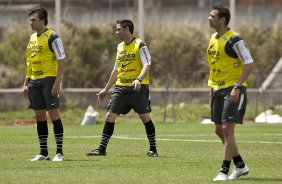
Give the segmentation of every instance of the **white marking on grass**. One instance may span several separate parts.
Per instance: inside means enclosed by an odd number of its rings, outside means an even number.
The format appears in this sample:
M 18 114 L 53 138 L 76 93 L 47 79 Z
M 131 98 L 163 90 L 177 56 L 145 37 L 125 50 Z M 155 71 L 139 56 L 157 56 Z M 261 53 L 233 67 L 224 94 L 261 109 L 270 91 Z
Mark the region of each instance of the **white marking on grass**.
M 222 142 L 218 140 L 202 140 L 184 139 L 175 139 L 159 138 L 155 139 L 158 141 L 170 141 L 187 142 L 202 142 L 207 143 L 205 142 L 215 143 Z M 236 141 L 240 143 L 257 144 L 282 144 L 282 142 L 264 141 Z M 132 137 L 124 135 L 125 136 L 113 136 L 111 137 L 117 139 L 132 140 L 147 140 L 147 138 L 136 137 Z M 86 139 L 97 138 L 101 138 L 101 136 L 66 136 L 66 138 L 73 139 Z M 160 138 L 163 135 L 159 135 Z

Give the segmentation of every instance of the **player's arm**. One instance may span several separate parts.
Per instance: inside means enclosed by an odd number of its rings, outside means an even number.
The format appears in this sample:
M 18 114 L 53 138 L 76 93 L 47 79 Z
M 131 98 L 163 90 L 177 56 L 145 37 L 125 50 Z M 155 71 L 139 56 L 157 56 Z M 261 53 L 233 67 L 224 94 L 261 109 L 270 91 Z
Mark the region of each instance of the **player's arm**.
M 101 100 L 99 101 L 103 100 L 107 93 L 115 83 L 117 79 L 117 75 L 118 71 L 117 62 L 115 62 L 115 64 L 110 76 L 110 77 L 106 85 L 103 90 L 102 90 L 97 94 L 98 100 Z
M 234 44 L 233 48 L 237 55 L 239 57 L 243 64 L 243 69 L 241 74 L 237 82 L 237 86 L 241 86 L 244 81 L 246 81 L 253 69 L 254 69 L 255 65 L 250 53 L 250 52 L 244 40 L 240 40 Z M 231 93 L 231 101 L 236 102 L 239 100 L 239 95 L 240 91 L 238 87 L 237 89 L 233 89 Z
M 62 41 L 61 40 L 58 36 L 59 35 L 52 35 L 50 38 L 51 46 L 50 50 L 51 49 L 54 53 L 58 62 L 58 68 L 55 82 L 52 89 L 52 95 L 54 96 L 58 94 L 60 90 L 60 84 L 63 76 L 63 72 L 66 60 L 66 57 Z
M 28 81 L 31 76 L 31 69 L 29 57 L 30 56 L 30 52 L 27 48 L 26 55 L 26 75 L 23 85 L 23 89 L 24 97 L 28 98 L 26 97 L 28 97 L 29 89 L 28 85 Z
M 60 87 L 60 85 L 62 80 L 64 67 L 66 60 L 64 59 L 58 60 L 59 64 L 58 62 L 58 67 L 57 74 L 55 82 L 53 86 L 52 93 L 53 96 L 57 95 L 59 93 L 61 85 Z
M 23 89 L 24 97 L 26 97 L 27 99 L 29 91 L 28 82 L 28 78 L 25 78 L 23 86 Z
M 135 90 L 139 91 L 141 88 L 141 83 L 142 81 L 146 76 L 149 73 L 151 64 L 151 56 L 148 49 L 146 45 L 142 42 L 140 45 L 139 54 L 140 52 L 140 57 L 142 64 L 143 67 L 139 75 L 135 81 L 133 81 L 134 90 Z
M 255 64 L 253 60 L 249 50 L 244 40 L 241 40 L 234 44 L 233 48 L 240 59 L 244 65 L 243 70 L 238 81 L 237 80 L 237 84 L 241 86 L 243 82 L 247 80 L 248 77 L 254 68 L 255 66 Z
M 110 89 L 115 83 L 117 79 L 117 75 L 118 71 L 116 67 L 115 66 L 114 68 L 111 73 L 110 77 L 105 87 L 104 88 L 107 93 Z M 116 66 L 117 64 L 114 65 Z

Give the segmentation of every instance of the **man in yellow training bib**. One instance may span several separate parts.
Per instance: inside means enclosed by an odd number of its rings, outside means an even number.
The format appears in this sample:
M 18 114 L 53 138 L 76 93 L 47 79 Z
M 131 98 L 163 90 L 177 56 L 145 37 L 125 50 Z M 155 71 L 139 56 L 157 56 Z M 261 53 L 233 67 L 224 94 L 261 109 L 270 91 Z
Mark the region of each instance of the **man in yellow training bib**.
M 43 8 L 33 8 L 28 14 L 31 27 L 35 32 L 31 36 L 27 47 L 26 56 L 26 63 L 27 65 L 26 76 L 23 87 L 24 96 L 29 98 L 30 103 L 30 107 L 34 110 L 37 123 L 37 130 L 41 152 L 29 161 L 35 161 L 50 160 L 48 153 L 47 141 L 48 137 L 48 129 L 46 113 L 47 110 L 53 124 L 54 132 L 57 148 L 56 154 L 52 161 L 64 161 L 63 150 L 63 127 L 59 112 L 59 95 L 60 85 L 62 78 L 65 61 L 65 54 L 62 42 L 58 35 L 53 30 L 46 28 L 48 21 L 48 16 L 47 11 Z
M 131 20 L 117 20 L 116 33 L 119 39 L 123 41 L 118 45 L 117 50 L 116 61 L 110 77 L 104 89 L 97 94 L 99 100 L 103 100 L 105 96 L 112 86 L 115 84 L 114 90 L 111 96 L 110 102 L 108 106 L 105 123 L 99 148 L 89 152 L 86 156 L 105 156 L 108 143 L 113 133 L 116 118 L 120 114 L 127 114 L 132 108 L 138 114 L 145 126 L 146 132 L 150 147 L 147 156 L 152 157 L 158 156 L 155 137 L 155 127 L 151 119 L 149 114 L 151 110 L 150 106 L 149 85 L 149 72 L 151 64 L 151 57 L 147 47 L 144 42 L 133 35 L 134 25 Z
M 212 180 L 217 181 L 222 181 L 230 179 L 236 179 L 243 175 L 248 174 L 249 170 L 239 153 L 234 134 L 236 123 L 242 123 L 243 118 L 246 108 L 247 95 L 246 90 L 247 84 L 246 80 L 254 67 L 254 63 L 248 48 L 242 38 L 234 31 L 229 28 L 228 25 L 230 18 L 230 13 L 227 8 L 220 6 L 215 6 L 211 11 L 208 19 L 211 27 L 217 31 L 211 37 L 207 51 L 208 62 L 210 67 L 210 73 L 208 83 L 208 85 L 211 89 L 210 93 L 211 101 L 211 112 L 212 120 L 215 124 L 215 132 L 221 140 L 224 146 L 224 156 L 222 165 L 219 174 Z M 235 168 L 232 174 L 228 178 L 228 173 L 232 158 L 234 162 Z

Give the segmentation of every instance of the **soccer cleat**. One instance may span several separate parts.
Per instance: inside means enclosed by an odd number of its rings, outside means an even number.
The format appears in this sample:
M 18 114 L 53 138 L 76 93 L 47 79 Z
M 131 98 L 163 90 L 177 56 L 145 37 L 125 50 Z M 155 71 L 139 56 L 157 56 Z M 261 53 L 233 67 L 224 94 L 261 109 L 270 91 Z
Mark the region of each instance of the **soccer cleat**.
M 60 162 L 64 160 L 64 157 L 61 153 L 57 153 L 54 157 L 52 161 L 56 162 Z
M 158 157 L 158 155 L 157 151 L 149 151 L 147 154 L 148 157 Z
M 238 168 L 234 167 L 234 172 L 233 170 L 232 174 L 227 178 L 231 180 L 237 179 L 241 176 L 246 175 L 249 173 L 249 168 L 247 166 L 246 164 L 244 168 Z
M 49 162 L 50 158 L 49 156 L 37 155 L 32 159 L 29 159 L 29 161 L 41 161 L 48 160 Z
M 217 176 L 212 180 L 215 181 L 227 181 L 228 179 L 228 175 L 221 172 L 219 172 Z
M 103 152 L 98 149 L 94 149 L 96 150 L 93 150 L 87 153 L 86 155 L 89 156 L 106 156 L 106 152 Z

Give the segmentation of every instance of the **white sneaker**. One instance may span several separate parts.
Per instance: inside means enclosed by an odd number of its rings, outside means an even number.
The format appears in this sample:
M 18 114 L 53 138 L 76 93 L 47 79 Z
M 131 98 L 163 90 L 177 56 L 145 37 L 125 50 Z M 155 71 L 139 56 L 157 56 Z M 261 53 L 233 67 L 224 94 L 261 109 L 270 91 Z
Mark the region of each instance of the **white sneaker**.
M 50 157 L 49 156 L 37 155 L 32 159 L 29 159 L 29 161 L 39 161 L 50 160 Z
M 244 168 L 238 168 L 234 167 L 234 172 L 233 170 L 232 174 L 227 178 L 231 180 L 237 179 L 241 176 L 243 175 L 247 175 L 249 173 L 249 169 L 246 164 Z
M 224 181 L 228 180 L 228 175 L 221 172 L 219 172 L 217 176 L 212 180 L 215 181 Z
M 56 162 L 60 162 L 64 160 L 64 157 L 61 153 L 57 153 L 54 157 L 52 161 Z

